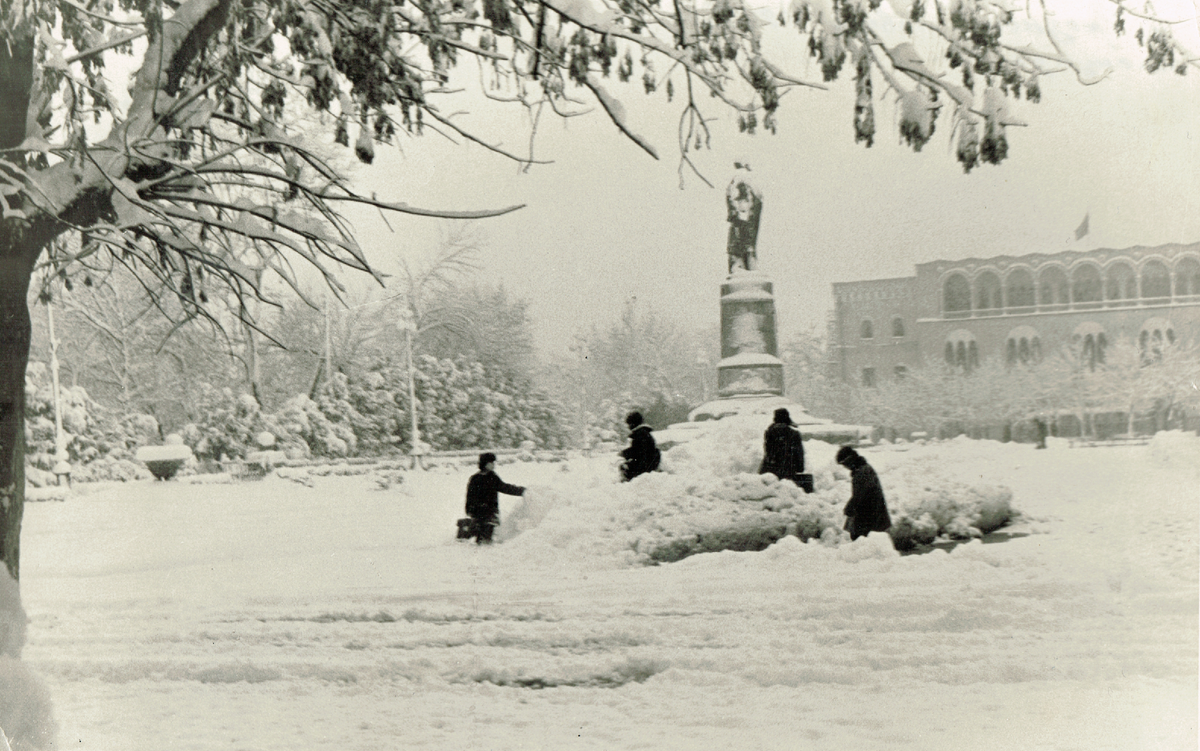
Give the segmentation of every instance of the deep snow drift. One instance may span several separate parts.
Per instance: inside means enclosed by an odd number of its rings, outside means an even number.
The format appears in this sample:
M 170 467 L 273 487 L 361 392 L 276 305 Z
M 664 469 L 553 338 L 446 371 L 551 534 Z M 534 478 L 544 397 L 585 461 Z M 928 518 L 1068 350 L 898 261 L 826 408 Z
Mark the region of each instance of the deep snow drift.
M 725 520 L 731 506 L 755 517 L 813 507 L 837 524 L 849 485 L 832 471 L 832 445 L 806 444 L 818 491 L 812 498 L 743 474 L 757 467 L 761 425 L 711 444 L 690 443 L 667 452 L 664 473 L 618 485 L 613 457 L 575 457 L 560 463 L 507 463 L 497 468 L 504 480 L 532 488 L 525 500 L 502 498 L 504 543 L 485 548 L 453 540 L 469 467 L 440 467 L 383 483 L 371 475 L 280 477 L 236 484 L 150 483 L 78 488 L 63 502 L 27 506 L 22 588 L 30 621 L 24 662 L 49 685 L 59 724 L 59 747 L 87 749 L 632 749 L 945 749 L 1038 748 L 1145 749 L 1196 748 L 1198 506 L 1200 502 L 1200 438 L 1162 433 L 1150 446 L 1034 451 L 1031 446 L 969 441 L 882 447 L 863 452 L 881 476 L 894 516 L 930 507 L 960 521 L 967 537 L 975 514 L 1009 505 L 1020 513 L 1006 543 L 972 541 L 923 555 L 900 556 L 885 534 L 857 540 L 786 537 L 763 552 L 702 554 L 661 566 L 646 566 L 645 548 Z

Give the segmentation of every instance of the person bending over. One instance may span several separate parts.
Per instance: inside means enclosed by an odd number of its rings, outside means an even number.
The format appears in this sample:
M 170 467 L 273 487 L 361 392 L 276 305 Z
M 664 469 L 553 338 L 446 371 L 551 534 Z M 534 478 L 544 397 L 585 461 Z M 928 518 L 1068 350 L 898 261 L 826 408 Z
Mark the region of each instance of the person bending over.
M 842 446 L 838 451 L 835 458 L 836 462 L 851 472 L 852 496 L 844 508 L 844 514 L 847 518 L 844 529 L 849 532 L 852 540 L 868 535 L 872 531 L 885 532 L 890 528 L 891 522 L 880 481 L 877 474 L 867 461 L 850 446 Z

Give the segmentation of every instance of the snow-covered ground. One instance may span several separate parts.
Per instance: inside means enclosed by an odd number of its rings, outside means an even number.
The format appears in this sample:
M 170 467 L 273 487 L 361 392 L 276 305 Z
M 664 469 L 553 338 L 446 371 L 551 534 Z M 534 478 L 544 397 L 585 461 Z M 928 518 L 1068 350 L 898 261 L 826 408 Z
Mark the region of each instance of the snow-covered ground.
M 965 483 L 1008 486 L 1020 517 L 1004 543 L 972 541 L 925 554 L 900 556 L 883 534 L 855 541 L 786 538 L 761 553 L 704 553 L 667 565 L 645 566 L 638 547 L 676 533 L 679 517 L 712 515 L 712 504 L 756 458 L 754 441 L 727 447 L 720 459 L 687 444 L 667 454 L 664 473 L 617 485 L 611 457 L 573 458 L 563 463 L 507 463 L 497 470 L 506 481 L 531 487 L 524 501 L 502 497 L 504 543 L 484 548 L 453 539 L 469 467 L 413 472 L 384 490 L 373 476 L 277 477 L 235 484 L 145 483 L 78 489 L 64 501 L 26 506 L 21 589 L 30 621 L 23 661 L 48 684 L 59 726 L 58 747 L 84 751 L 330 749 L 922 749 L 1196 749 L 1197 724 L 1200 437 L 1173 433 L 1144 446 L 1035 450 L 1031 446 L 968 441 L 866 450 L 896 506 L 922 491 L 953 497 Z M 817 476 L 817 500 L 836 510 L 849 491 L 830 463 L 833 448 L 809 442 L 810 467 Z

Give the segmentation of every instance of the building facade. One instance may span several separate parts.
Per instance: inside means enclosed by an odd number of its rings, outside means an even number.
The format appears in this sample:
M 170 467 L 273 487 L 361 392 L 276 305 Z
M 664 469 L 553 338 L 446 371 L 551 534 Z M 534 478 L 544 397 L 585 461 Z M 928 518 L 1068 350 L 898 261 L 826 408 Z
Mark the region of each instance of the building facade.
M 943 362 L 967 371 L 990 358 L 1009 363 L 1034 361 L 1061 348 L 1070 347 L 1087 362 L 1104 362 L 1105 350 L 1118 340 L 1129 339 L 1147 350 L 1178 339 L 1200 341 L 1200 243 L 1009 256 L 918 264 L 912 277 L 833 284 L 834 304 L 829 330 L 831 364 L 836 376 L 847 383 L 871 386 L 929 364 Z

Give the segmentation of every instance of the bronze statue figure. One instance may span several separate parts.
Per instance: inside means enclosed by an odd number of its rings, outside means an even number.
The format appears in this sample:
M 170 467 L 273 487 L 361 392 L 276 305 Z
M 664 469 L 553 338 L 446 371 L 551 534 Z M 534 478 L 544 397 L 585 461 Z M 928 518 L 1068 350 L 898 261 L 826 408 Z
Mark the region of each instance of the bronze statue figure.
M 761 192 L 753 186 L 749 178 L 750 165 L 742 162 L 735 162 L 736 173 L 727 189 L 727 217 L 729 224 L 727 247 L 729 271 L 731 275 L 736 267 L 749 271 L 754 269 L 757 264 L 756 257 L 756 243 L 762 206 Z

